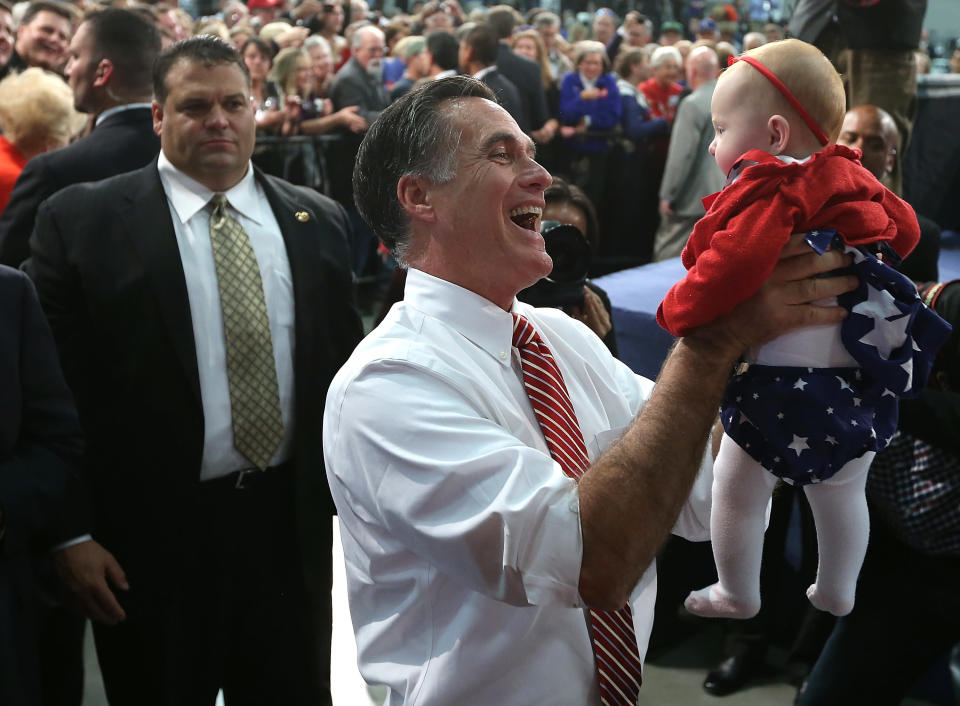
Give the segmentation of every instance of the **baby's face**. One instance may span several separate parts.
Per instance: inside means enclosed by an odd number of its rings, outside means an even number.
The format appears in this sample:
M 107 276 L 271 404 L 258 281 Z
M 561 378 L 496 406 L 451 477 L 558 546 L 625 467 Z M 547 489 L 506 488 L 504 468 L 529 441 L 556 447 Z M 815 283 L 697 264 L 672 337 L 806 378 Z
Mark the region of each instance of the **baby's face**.
M 752 149 L 759 149 L 773 153 L 771 146 L 772 136 L 767 123 L 771 116 L 765 108 L 766 101 L 762 99 L 762 85 L 759 91 L 748 72 L 742 70 L 749 67 L 733 65 L 719 80 L 712 98 L 711 111 L 715 134 L 709 149 L 723 173 L 727 174 L 742 155 Z

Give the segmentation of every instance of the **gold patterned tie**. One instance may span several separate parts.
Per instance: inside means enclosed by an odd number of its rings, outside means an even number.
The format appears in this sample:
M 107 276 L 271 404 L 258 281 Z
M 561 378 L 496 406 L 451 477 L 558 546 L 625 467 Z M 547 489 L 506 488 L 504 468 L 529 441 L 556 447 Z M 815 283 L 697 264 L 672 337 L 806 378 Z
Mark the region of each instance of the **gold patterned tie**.
M 284 433 L 270 327 L 259 266 L 249 236 L 238 221 L 228 214 L 226 196 L 216 193 L 211 200 L 213 210 L 210 221 L 210 233 L 221 304 L 226 353 L 226 360 L 235 448 L 260 469 L 265 469 L 282 441 Z

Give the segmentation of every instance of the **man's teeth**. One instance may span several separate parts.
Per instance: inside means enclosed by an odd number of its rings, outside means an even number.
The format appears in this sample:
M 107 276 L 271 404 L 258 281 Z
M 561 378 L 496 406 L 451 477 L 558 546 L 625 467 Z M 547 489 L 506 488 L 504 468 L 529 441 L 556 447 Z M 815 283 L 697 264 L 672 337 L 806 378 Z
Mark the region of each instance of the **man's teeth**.
M 511 220 L 520 227 L 530 230 L 535 230 L 537 218 L 541 217 L 542 211 L 541 207 L 534 206 L 523 206 L 511 210 L 509 215 Z
M 512 218 L 524 215 L 531 214 L 539 217 L 542 213 L 542 208 L 535 206 L 521 206 L 510 211 L 509 216 Z

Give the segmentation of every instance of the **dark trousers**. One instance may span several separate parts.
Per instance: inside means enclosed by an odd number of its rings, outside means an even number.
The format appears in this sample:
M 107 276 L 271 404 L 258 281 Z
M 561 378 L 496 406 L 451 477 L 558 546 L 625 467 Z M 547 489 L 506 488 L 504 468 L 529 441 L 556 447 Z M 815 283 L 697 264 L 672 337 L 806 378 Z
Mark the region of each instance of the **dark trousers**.
M 957 598 L 960 594 L 960 559 L 924 556 L 906 547 L 886 533 L 878 523 L 872 523 L 870 543 L 858 586 L 854 610 L 838 621 L 797 702 L 801 706 L 824 706 L 856 704 L 879 706 L 899 704 L 910 687 L 960 640 L 960 614 L 957 610 Z
M 188 522 L 194 540 L 180 552 L 183 560 L 170 567 L 172 580 L 152 582 L 128 570 L 130 589 L 120 598 L 129 617 L 117 627 L 95 626 L 98 657 L 111 706 L 211 706 L 222 687 L 227 705 L 236 706 L 329 704 L 329 619 L 324 641 L 313 634 L 314 618 L 308 606 L 297 541 L 293 471 L 289 466 L 247 477 L 244 489 L 235 489 L 235 477 L 201 483 L 192 507 L 171 513 L 171 523 Z M 329 580 L 325 600 L 329 603 Z

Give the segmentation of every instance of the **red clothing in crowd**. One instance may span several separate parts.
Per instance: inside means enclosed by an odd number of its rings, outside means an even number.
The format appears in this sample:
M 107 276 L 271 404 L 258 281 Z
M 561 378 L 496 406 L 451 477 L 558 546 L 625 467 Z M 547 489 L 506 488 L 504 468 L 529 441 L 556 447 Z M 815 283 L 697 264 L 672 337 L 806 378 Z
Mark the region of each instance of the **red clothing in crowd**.
M 15 183 L 27 161 L 15 146 L 0 135 L 0 213 L 4 210 L 9 200 Z
M 681 336 L 729 311 L 756 292 L 774 269 L 781 250 L 792 233 L 824 228 L 836 229 L 846 244 L 854 246 L 885 240 L 902 258 L 918 243 L 920 232 L 914 210 L 885 187 L 859 163 L 860 152 L 838 145 L 828 146 L 803 163 L 788 163 L 759 150 L 751 150 L 741 157 L 734 169 L 744 161 L 756 163 L 743 168 L 738 179 L 721 191 L 702 200 L 708 213 L 697 223 L 681 257 L 688 272 L 685 278 L 672 287 L 658 309 L 658 323 L 675 336 Z
M 675 116 L 680 95 L 683 91 L 683 87 L 677 83 L 670 83 L 666 89 L 653 77 L 637 85 L 646 98 L 650 113 L 652 118 L 663 118 L 672 123 Z

